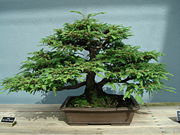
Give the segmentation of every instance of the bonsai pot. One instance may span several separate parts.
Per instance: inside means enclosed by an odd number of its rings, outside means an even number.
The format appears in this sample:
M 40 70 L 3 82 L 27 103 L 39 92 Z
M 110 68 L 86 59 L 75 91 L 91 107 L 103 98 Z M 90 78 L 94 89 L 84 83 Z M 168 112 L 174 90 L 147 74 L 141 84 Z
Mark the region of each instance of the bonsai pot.
M 138 104 L 132 95 L 131 98 L 127 100 L 129 100 L 133 106 L 129 107 L 125 107 L 109 108 L 90 108 L 86 107 L 82 108 L 78 107 L 67 107 L 68 103 L 75 97 L 68 97 L 63 104 L 62 103 L 61 109 L 65 114 L 66 122 L 70 125 L 110 125 L 130 125 L 134 115 L 134 112 L 138 110 L 140 108 Z M 124 96 L 120 95 L 118 96 L 122 97 Z

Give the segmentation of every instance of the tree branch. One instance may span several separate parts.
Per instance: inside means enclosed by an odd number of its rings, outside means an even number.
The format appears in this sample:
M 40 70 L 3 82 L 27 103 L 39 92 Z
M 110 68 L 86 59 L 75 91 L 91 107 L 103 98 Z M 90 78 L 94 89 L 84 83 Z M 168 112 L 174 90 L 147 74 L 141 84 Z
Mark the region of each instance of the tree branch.
M 103 79 L 98 83 L 97 84 L 101 87 L 103 87 L 106 83 L 116 81 L 118 79 L 109 79 L 105 78 Z M 128 77 L 125 79 L 118 82 L 121 83 L 125 83 L 130 80 L 134 79 L 134 77 Z
M 135 79 L 134 77 L 129 77 L 129 76 L 125 79 L 120 81 L 120 83 L 124 83 L 130 80 Z
M 59 87 L 57 91 L 63 90 L 66 89 L 76 89 L 85 85 L 86 85 L 86 82 L 82 82 L 75 85 L 71 86 L 69 86 Z
M 97 84 L 101 87 L 105 85 L 106 83 L 110 82 L 110 79 L 105 78 L 103 79 L 98 83 Z

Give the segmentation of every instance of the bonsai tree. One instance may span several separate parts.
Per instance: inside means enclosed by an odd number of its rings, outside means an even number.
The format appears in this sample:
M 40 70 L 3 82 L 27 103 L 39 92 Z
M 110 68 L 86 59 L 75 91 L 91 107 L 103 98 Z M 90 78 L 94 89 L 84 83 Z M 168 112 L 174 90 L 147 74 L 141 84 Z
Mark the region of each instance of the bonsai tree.
M 167 80 L 170 74 L 166 70 L 164 64 L 158 63 L 158 59 L 162 54 L 155 51 L 140 51 L 138 46 L 132 46 L 123 42 L 123 40 L 127 39 L 132 35 L 129 27 L 97 22 L 99 21 L 91 17 L 101 14 L 105 14 L 102 12 L 93 14 L 89 14 L 86 16 L 80 12 L 76 11 L 71 11 L 82 15 L 84 19 L 77 20 L 73 23 L 65 23 L 63 28 L 55 29 L 55 33 L 42 39 L 41 43 L 46 47 L 36 52 L 32 52 L 30 57 L 27 57 L 27 61 L 24 61 L 21 67 L 21 72 L 13 77 L 4 79 L 2 82 L 2 89 L 11 92 L 25 91 L 31 93 L 39 91 L 47 92 L 51 91 L 55 92 L 65 90 L 74 89 L 85 86 L 85 88 L 82 101 L 76 100 L 75 102 L 90 104 L 96 103 L 103 100 L 107 102 L 107 97 L 102 87 L 106 85 L 111 85 L 112 88 L 119 88 L 120 91 L 124 91 L 124 99 L 129 98 L 133 93 L 139 101 L 144 92 L 152 93 L 161 90 L 173 91 L 167 87 L 165 87 L 162 80 Z M 96 76 L 100 76 L 101 80 L 97 82 Z M 115 86 L 119 85 L 119 87 Z

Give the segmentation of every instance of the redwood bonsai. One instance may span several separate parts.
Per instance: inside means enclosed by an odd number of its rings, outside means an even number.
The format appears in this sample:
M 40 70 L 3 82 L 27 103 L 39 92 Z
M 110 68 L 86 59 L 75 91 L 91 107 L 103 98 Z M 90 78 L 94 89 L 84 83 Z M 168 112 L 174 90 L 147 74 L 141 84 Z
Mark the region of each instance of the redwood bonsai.
M 162 54 L 155 51 L 140 51 L 138 46 L 132 46 L 123 42 L 123 40 L 127 39 L 132 35 L 129 27 L 125 27 L 121 25 L 116 25 L 104 23 L 100 23 L 97 19 L 91 17 L 101 14 L 105 14 L 102 12 L 93 14 L 89 14 L 86 16 L 80 12 L 76 11 L 71 11 L 83 15 L 83 19 L 77 20 L 73 23 L 65 23 L 63 28 L 55 29 L 55 33 L 42 39 L 41 44 L 47 47 L 38 51 L 32 53 L 23 63 L 21 67 L 21 72 L 13 77 L 4 79 L 2 83 L 3 88 L 1 89 L 11 92 L 25 91 L 31 93 L 39 91 L 47 92 L 51 91 L 55 92 L 65 90 L 70 90 L 85 86 L 84 94 L 82 99 L 78 99 L 73 102 L 79 106 L 83 106 L 81 104 L 96 106 L 95 103 L 104 101 L 107 105 L 107 101 L 113 97 L 108 97 L 103 90 L 103 86 L 109 85 L 114 89 L 119 89 L 120 91 L 124 91 L 124 99 L 129 98 L 132 94 L 135 95 L 136 99 L 140 100 L 142 95 L 146 92 L 151 93 L 163 90 L 172 91 L 170 87 L 165 87 L 162 80 L 167 80 L 169 75 L 172 75 L 166 71 L 164 64 L 158 63 L 158 59 Z M 95 80 L 98 75 L 102 79 L 99 81 Z

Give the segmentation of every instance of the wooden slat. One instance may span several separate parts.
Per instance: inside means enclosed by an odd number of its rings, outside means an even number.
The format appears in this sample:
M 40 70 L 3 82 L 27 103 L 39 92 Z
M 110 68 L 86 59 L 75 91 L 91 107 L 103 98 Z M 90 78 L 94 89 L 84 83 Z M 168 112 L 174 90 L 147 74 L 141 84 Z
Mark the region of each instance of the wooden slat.
M 31 112 L 36 112 L 47 111 L 47 112 L 54 111 L 60 111 L 59 109 L 61 105 L 62 104 L 0 104 L 0 112 L 8 112 L 6 111 L 14 112 L 14 111 L 18 112 L 16 111 L 21 112 L 26 112 L 24 111 Z

